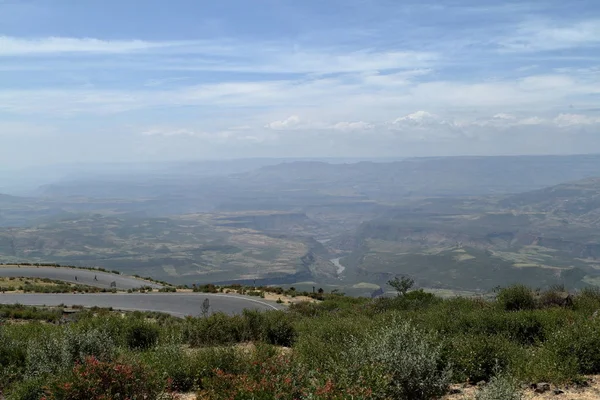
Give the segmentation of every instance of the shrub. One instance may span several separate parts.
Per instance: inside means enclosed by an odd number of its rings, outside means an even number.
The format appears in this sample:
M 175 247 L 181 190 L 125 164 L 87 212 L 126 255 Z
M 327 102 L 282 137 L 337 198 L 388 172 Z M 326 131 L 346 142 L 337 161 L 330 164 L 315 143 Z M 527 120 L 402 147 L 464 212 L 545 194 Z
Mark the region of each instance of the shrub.
M 574 299 L 574 309 L 585 312 L 587 314 L 591 314 L 597 311 L 600 307 L 600 288 L 596 287 L 585 287 Z
M 216 369 L 214 376 L 204 380 L 202 389 L 198 394 L 198 399 L 211 400 L 231 399 L 242 400 L 311 399 L 328 400 L 349 399 L 353 398 L 360 399 L 370 398 L 372 390 L 360 380 L 354 382 L 348 386 L 338 384 L 333 377 L 327 377 L 312 373 L 299 363 L 290 354 L 281 354 L 264 359 L 252 361 L 250 368 L 242 373 L 236 374 Z
M 186 342 L 195 347 L 210 345 L 214 345 L 236 343 L 242 341 L 244 329 L 244 319 L 240 316 L 229 316 L 223 313 L 216 313 L 207 317 L 201 318 L 187 318 L 184 330 L 184 337 Z
M 596 320 L 589 320 L 575 323 L 555 332 L 546 344 L 548 348 L 555 352 L 559 359 L 567 359 L 573 356 L 576 360 L 580 374 L 595 374 L 600 372 L 600 321 Z
M 194 364 L 194 358 L 183 351 L 179 345 L 170 345 L 156 348 L 152 351 L 142 354 L 142 360 L 150 369 L 154 371 L 166 380 L 171 381 L 171 388 L 180 392 L 185 392 L 191 390 L 199 379 L 198 372 Z
M 127 345 L 130 349 L 143 350 L 151 348 L 158 342 L 159 334 L 159 329 L 154 325 L 147 322 L 138 322 L 128 327 L 126 334 L 126 339 Z
M 523 397 L 517 383 L 514 379 L 507 376 L 494 376 L 485 387 L 477 392 L 475 399 L 478 400 L 521 400 Z
M 500 290 L 497 296 L 497 300 L 504 310 L 508 311 L 527 310 L 535 309 L 535 299 L 533 293 L 529 288 L 523 285 L 515 285 L 501 289 Z
M 105 361 L 111 360 L 116 351 L 116 346 L 111 336 L 106 331 L 95 329 L 79 332 L 67 328 L 64 333 L 64 337 L 72 362 L 81 362 L 87 357 L 92 356 L 100 360 Z
M 267 343 L 275 345 L 290 347 L 295 342 L 297 335 L 297 333 L 289 314 L 281 311 L 270 311 L 265 314 L 265 331 L 264 338 Z
M 385 398 L 420 400 L 430 399 L 445 393 L 450 383 L 451 371 L 448 363 L 444 361 L 441 347 L 434 337 L 413 327 L 409 322 L 403 321 L 399 316 L 393 316 L 387 322 L 369 334 L 367 341 L 359 341 L 349 350 L 353 356 L 355 365 L 359 366 L 362 374 L 376 367 L 379 374 L 388 378 L 388 384 L 385 388 Z
M 579 371 L 579 367 L 577 358 L 571 355 L 566 357 L 557 353 L 557 352 L 547 346 L 533 346 L 523 350 L 519 355 L 519 360 L 513 363 L 511 370 L 511 374 L 524 382 L 549 382 L 557 384 L 564 384 L 579 381 L 580 376 Z
M 21 346 L 14 340 L 7 335 L 0 326 L 0 368 L 6 368 L 12 365 L 23 365 L 25 360 L 25 352 L 22 346 Z
M 513 343 L 505 337 L 497 335 L 492 336 L 479 334 L 473 335 L 460 335 L 448 338 L 445 350 L 447 360 L 452 364 L 454 372 L 454 381 L 463 381 L 467 380 L 474 383 L 484 380 L 487 381 L 499 371 L 505 371 L 512 363 L 521 350 L 519 346 Z
M 419 289 L 394 298 L 382 297 L 375 300 L 371 307 L 374 313 L 379 313 L 392 310 L 418 310 L 426 308 L 434 304 L 439 303 L 441 299 L 437 298 L 434 294 L 425 292 L 421 289 Z
M 37 378 L 35 379 L 27 379 L 18 383 L 12 387 L 9 393 L 8 392 L 7 400 L 39 400 L 44 397 L 45 393 L 44 387 L 46 382 L 43 379 Z
M 24 346 L 7 336 L 0 326 L 0 394 L 4 388 L 8 386 L 13 382 L 21 378 L 22 372 L 25 362 L 25 351 Z
M 40 377 L 59 374 L 67 370 L 74 364 L 71 356 L 71 352 L 66 341 L 60 336 L 55 334 L 44 338 L 32 339 L 28 341 L 26 356 L 26 375 L 29 377 Z
M 342 358 L 348 347 L 356 341 L 360 341 L 365 337 L 367 329 L 373 322 L 365 317 L 349 318 L 342 318 L 335 316 L 324 316 L 303 321 L 298 327 L 299 332 L 297 341 L 294 345 L 294 351 L 302 362 L 313 369 L 319 369 L 333 373 L 337 373 L 345 368 Z
M 156 399 L 166 390 L 165 383 L 154 373 L 140 364 L 135 363 L 129 364 L 118 362 L 103 362 L 89 356 L 81 365 L 76 366 L 68 378 L 58 379 L 50 383 L 45 396 L 49 400 L 93 400 L 116 399 Z
M 573 308 L 573 301 L 571 296 L 566 290 L 563 286 L 554 286 L 549 289 L 540 293 L 537 302 L 540 308 L 549 308 L 556 307 Z

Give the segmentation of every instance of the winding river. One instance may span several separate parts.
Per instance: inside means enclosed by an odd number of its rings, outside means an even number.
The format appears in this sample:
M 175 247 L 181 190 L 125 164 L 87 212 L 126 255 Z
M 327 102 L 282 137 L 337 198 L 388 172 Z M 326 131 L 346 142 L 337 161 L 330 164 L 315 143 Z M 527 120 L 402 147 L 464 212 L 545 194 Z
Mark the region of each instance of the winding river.
M 342 274 L 346 267 L 342 266 L 340 262 L 341 257 L 340 257 L 329 260 L 337 267 L 337 272 L 338 276 Z

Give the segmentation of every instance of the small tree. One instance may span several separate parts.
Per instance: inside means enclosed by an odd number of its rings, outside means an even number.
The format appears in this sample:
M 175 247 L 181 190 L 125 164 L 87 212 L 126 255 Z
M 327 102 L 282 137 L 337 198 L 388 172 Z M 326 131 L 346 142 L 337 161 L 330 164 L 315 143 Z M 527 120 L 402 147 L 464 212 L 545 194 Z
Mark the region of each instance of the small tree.
M 209 315 L 210 307 L 210 302 L 208 298 L 205 298 L 205 299 L 202 304 L 201 309 L 201 313 L 203 317 L 207 317 Z
M 392 280 L 386 282 L 398 292 L 398 296 L 402 296 L 406 294 L 414 285 L 414 280 L 408 277 L 403 276 L 400 278 L 396 277 Z

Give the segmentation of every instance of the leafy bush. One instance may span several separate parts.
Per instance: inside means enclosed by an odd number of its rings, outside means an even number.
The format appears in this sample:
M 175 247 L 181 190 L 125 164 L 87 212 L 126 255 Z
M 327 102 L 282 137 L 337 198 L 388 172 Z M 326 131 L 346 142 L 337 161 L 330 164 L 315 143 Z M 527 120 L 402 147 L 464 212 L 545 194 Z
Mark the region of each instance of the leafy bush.
M 25 362 L 25 350 L 23 346 L 8 336 L 0 326 L 0 393 L 6 387 L 16 380 L 20 379 Z
M 252 362 L 249 368 L 242 373 L 235 374 L 220 370 L 216 370 L 214 376 L 204 380 L 202 389 L 198 394 L 198 398 L 208 400 L 234 399 L 239 400 L 283 400 L 306 399 L 333 400 L 349 398 L 363 399 L 370 398 L 372 391 L 361 379 L 348 386 L 338 384 L 334 378 L 315 374 L 299 363 L 290 354 L 281 354 Z
M 28 379 L 20 382 L 12 387 L 7 397 L 8 400 L 39 400 L 44 397 L 45 393 L 44 387 L 46 382 L 43 379 L 38 378 L 34 379 Z
M 77 365 L 69 376 L 65 378 L 60 378 L 50 383 L 45 396 L 49 400 L 94 400 L 117 399 L 156 399 L 166 391 L 165 382 L 149 369 L 137 363 L 129 364 L 118 362 L 103 362 L 89 356 L 82 365 Z
M 394 298 L 383 297 L 376 300 L 371 307 L 374 313 L 380 313 L 393 310 L 401 311 L 399 310 L 420 310 L 431 306 L 440 302 L 441 299 L 437 298 L 434 294 L 425 292 L 421 289 L 419 289 Z
M 523 285 L 514 285 L 509 287 L 501 289 L 500 290 L 497 296 L 497 300 L 504 310 L 508 311 L 527 310 L 531 310 L 535 308 L 535 299 L 531 289 Z
M 577 358 L 573 356 L 566 356 L 559 354 L 553 349 L 546 346 L 533 346 L 523 350 L 519 355 L 518 361 L 514 362 L 510 371 L 512 375 L 524 382 L 550 382 L 558 384 L 564 384 L 572 382 L 576 382 L 580 380 L 579 367 Z
M 30 340 L 27 345 L 26 360 L 26 375 L 29 377 L 40 377 L 59 374 L 67 370 L 74 364 L 71 356 L 71 352 L 66 341 L 60 336 L 55 334 L 42 339 Z
M 187 354 L 177 345 L 156 347 L 153 351 L 143 353 L 141 360 L 153 371 L 166 380 L 171 381 L 171 388 L 180 392 L 185 392 L 189 391 L 193 388 L 200 377 L 194 362 L 194 357 Z
M 342 358 L 348 347 L 353 344 L 352 340 L 361 340 L 366 336 L 368 327 L 373 322 L 365 317 L 347 318 L 341 318 L 336 316 L 324 317 L 304 320 L 298 327 L 298 339 L 294 346 L 294 351 L 303 363 L 313 369 L 318 369 L 337 374 L 346 367 Z
M 128 327 L 126 334 L 126 339 L 127 345 L 130 349 L 143 350 L 154 347 L 158 341 L 159 337 L 159 329 L 154 325 L 147 322 L 138 322 Z
M 519 346 L 502 336 L 495 335 L 495 336 L 477 334 L 475 335 L 462 335 L 449 338 L 446 345 L 445 351 L 447 360 L 452 364 L 454 371 L 454 381 L 463 381 L 467 380 L 474 383 L 484 380 L 487 381 L 499 371 L 503 371 L 507 370 L 520 351 Z
M 587 314 L 590 315 L 600 309 L 600 287 L 585 287 L 574 299 L 574 308 Z
M 116 351 L 116 346 L 111 336 L 105 330 L 93 329 L 79 332 L 72 329 L 67 329 L 64 333 L 64 339 L 66 342 L 67 348 L 70 354 L 72 362 L 81 362 L 87 357 L 92 356 L 100 360 L 105 361 L 111 360 Z
M 408 322 L 404 321 L 398 316 L 394 315 L 385 323 L 369 334 L 367 340 L 356 342 L 350 351 L 353 356 L 355 365 L 360 366 L 361 372 L 368 371 L 374 367 L 381 376 L 388 377 L 389 381 L 384 390 L 385 398 L 420 400 L 430 399 L 445 393 L 450 383 L 451 375 L 450 365 L 444 361 L 441 347 L 433 336 L 417 329 Z
M 265 314 L 264 339 L 267 343 L 275 345 L 290 347 L 295 342 L 297 335 L 297 333 L 289 314 L 282 311 L 270 311 Z
M 523 397 L 516 381 L 508 376 L 494 376 L 485 387 L 477 392 L 475 399 L 478 400 L 521 400 Z
M 25 352 L 22 346 L 21 346 L 14 340 L 7 335 L 0 326 L 0 368 L 6 368 L 11 365 L 20 365 L 24 364 L 25 358 Z
M 567 359 L 574 357 L 577 363 L 580 374 L 593 374 L 600 373 L 600 321 L 596 320 L 587 320 L 572 324 L 554 333 L 547 343 L 547 347 L 556 353 L 559 359 Z
M 563 286 L 554 286 L 547 290 L 542 292 L 538 297 L 537 302 L 540 308 L 549 308 L 556 307 L 573 308 L 573 301 L 571 296 L 566 291 Z
M 223 313 L 216 313 L 207 317 L 201 318 L 190 318 L 186 320 L 184 332 L 184 336 L 187 343 L 194 347 L 213 345 L 237 343 L 242 341 L 244 329 L 244 322 L 241 316 L 229 316 Z

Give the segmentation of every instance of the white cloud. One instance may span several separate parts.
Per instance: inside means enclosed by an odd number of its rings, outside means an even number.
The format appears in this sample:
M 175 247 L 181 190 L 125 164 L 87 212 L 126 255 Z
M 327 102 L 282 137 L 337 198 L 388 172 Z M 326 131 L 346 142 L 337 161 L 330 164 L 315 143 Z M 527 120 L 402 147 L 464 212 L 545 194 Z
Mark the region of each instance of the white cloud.
M 563 127 L 567 127 L 577 125 L 585 125 L 600 124 L 600 117 L 594 117 L 585 115 L 577 114 L 560 114 L 554 119 L 554 123 L 558 126 Z
M 334 47 L 303 47 L 282 42 L 251 42 L 217 39 L 209 41 L 192 41 L 105 40 L 96 38 L 57 37 L 24 38 L 0 36 L 0 56 L 6 60 L 0 68 L 4 71 L 69 70 L 112 69 L 182 71 L 212 71 L 266 73 L 311 73 L 318 74 L 341 73 L 359 73 L 369 71 L 394 71 L 409 70 L 406 75 L 426 73 L 427 69 L 439 59 L 439 55 L 431 52 L 408 50 L 379 50 L 365 49 L 342 51 Z M 401 79 L 402 75 L 390 75 L 387 79 Z M 83 54 L 95 55 L 94 59 L 82 58 Z M 43 62 L 33 56 L 44 56 Z M 29 59 L 21 58 L 29 55 Z
M 283 120 L 271 122 L 265 125 L 265 128 L 276 130 L 294 129 L 298 127 L 301 123 L 300 117 L 293 115 Z
M 535 116 L 531 117 L 528 117 L 520 120 L 517 122 L 521 125 L 541 125 L 547 123 L 548 123 L 548 121 L 542 118 Z
M 32 39 L 28 39 L 4 36 L 0 36 L 0 56 L 46 55 L 50 54 L 73 53 L 109 53 L 118 54 L 149 50 L 162 49 L 190 44 L 190 42 L 151 42 L 140 40 L 122 40 L 110 41 L 91 38 L 47 37 Z
M 363 131 L 372 129 L 374 127 L 373 124 L 363 121 L 347 122 L 341 121 L 343 122 L 338 122 L 333 125 L 333 129 L 341 131 Z
M 391 122 L 390 126 L 397 129 L 405 129 L 406 127 L 417 128 L 425 128 L 437 125 L 446 125 L 448 124 L 444 119 L 437 115 L 426 111 L 421 110 L 401 117 L 397 118 Z
M 516 30 L 514 34 L 500 41 L 501 48 L 505 51 L 517 51 L 521 52 L 534 51 L 548 51 L 594 45 L 600 44 L 600 19 L 590 19 L 592 20 L 578 21 L 567 25 L 565 24 L 561 25 L 555 22 L 549 21 L 529 21 L 524 23 Z
M 140 133 L 145 136 L 188 136 L 203 137 L 208 135 L 204 132 L 187 129 L 177 128 L 173 129 L 169 128 L 151 128 Z
M 492 119 L 497 120 L 515 120 L 516 118 L 515 116 L 510 114 L 504 113 L 498 113 L 493 116 Z

